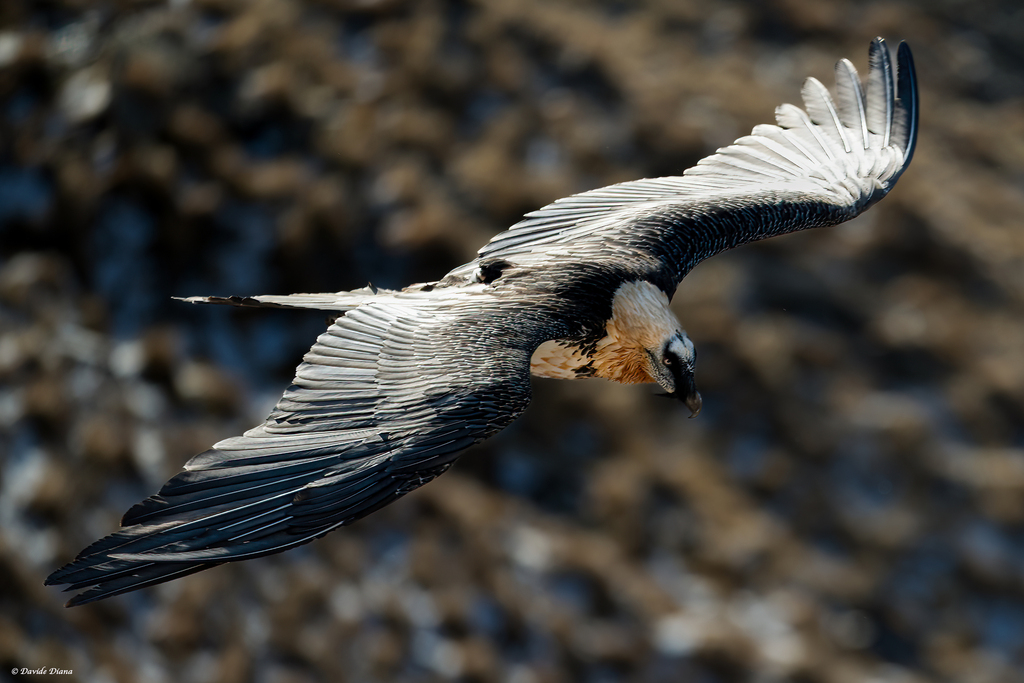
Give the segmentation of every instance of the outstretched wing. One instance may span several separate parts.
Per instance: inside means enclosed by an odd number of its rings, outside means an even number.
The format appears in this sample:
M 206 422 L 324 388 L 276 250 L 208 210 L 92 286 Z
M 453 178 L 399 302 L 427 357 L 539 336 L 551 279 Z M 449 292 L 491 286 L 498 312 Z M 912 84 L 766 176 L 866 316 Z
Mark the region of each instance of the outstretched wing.
M 293 382 L 265 423 L 237 437 L 227 439 L 194 458 L 155 495 L 131 508 L 122 520 L 122 529 L 85 549 L 74 561 L 50 575 L 46 584 L 69 584 L 67 590 L 86 590 L 69 601 L 68 606 L 82 604 L 192 573 L 220 563 L 278 552 L 310 541 L 390 503 L 445 471 L 463 449 L 500 431 L 526 408 L 530 396 L 529 359 L 535 345 L 508 313 L 497 308 L 481 284 L 435 298 L 400 295 L 374 297 L 338 319 L 306 354 Z
M 836 65 L 837 93 L 835 100 L 818 80 L 809 78 L 802 89 L 805 110 L 787 104 L 776 108 L 777 125 L 759 125 L 751 133 L 703 160 L 680 176 L 640 180 L 613 185 L 561 199 L 535 212 L 485 245 L 474 262 L 456 269 L 451 275 L 468 277 L 487 260 L 501 260 L 523 266 L 559 265 L 568 262 L 612 262 L 632 269 L 671 293 L 692 266 L 715 253 L 755 240 L 796 230 L 835 224 L 851 219 L 885 196 L 911 161 L 917 133 L 917 92 L 911 52 L 904 42 L 898 48 L 898 80 L 894 78 L 889 52 L 881 37 L 871 43 L 867 87 L 863 88 L 853 65 L 845 59 Z

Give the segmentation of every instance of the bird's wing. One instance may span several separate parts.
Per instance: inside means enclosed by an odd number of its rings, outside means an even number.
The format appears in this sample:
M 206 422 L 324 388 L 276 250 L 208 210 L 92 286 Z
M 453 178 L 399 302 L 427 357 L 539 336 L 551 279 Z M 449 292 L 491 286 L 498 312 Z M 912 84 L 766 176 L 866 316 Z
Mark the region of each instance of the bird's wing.
M 500 431 L 525 409 L 530 397 L 529 364 L 534 342 L 524 338 L 523 325 L 495 306 L 482 285 L 436 296 L 379 296 L 339 318 L 317 341 L 298 368 L 295 379 L 265 423 L 240 436 L 227 439 L 194 458 L 156 494 L 127 511 L 119 531 L 93 544 L 47 579 L 47 584 L 69 584 L 67 590 L 83 590 L 67 604 L 82 604 L 192 573 L 220 563 L 274 553 L 306 543 L 394 501 L 447 469 L 463 449 Z
M 524 220 L 498 235 L 480 250 L 477 260 L 453 271 L 452 275 L 467 277 L 477 268 L 493 259 L 527 267 L 601 261 L 629 267 L 671 292 L 695 263 L 723 250 L 766 237 L 807 228 L 840 223 L 856 216 L 888 193 L 912 158 L 917 132 L 917 92 L 911 52 L 904 42 L 899 45 L 897 75 L 893 72 L 889 52 L 881 37 L 871 43 L 869 55 L 870 72 L 863 87 L 852 64 L 844 59 L 836 65 L 837 95 L 834 100 L 819 80 L 808 78 L 803 88 L 804 110 L 788 104 L 776 108 L 777 125 L 759 125 L 751 133 L 703 160 L 680 176 L 639 180 L 610 186 L 561 199 L 526 216 Z

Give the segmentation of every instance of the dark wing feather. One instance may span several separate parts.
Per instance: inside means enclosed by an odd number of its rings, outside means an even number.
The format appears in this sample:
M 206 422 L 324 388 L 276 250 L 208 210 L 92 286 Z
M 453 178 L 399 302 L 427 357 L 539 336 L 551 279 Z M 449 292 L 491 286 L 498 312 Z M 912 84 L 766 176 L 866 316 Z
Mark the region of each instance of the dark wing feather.
M 274 553 L 303 544 L 382 507 L 446 470 L 462 450 L 506 427 L 529 402 L 529 358 L 534 345 L 507 312 L 500 311 L 482 285 L 463 289 L 440 300 L 414 295 L 375 296 L 342 317 L 320 336 L 297 370 L 295 379 L 265 423 L 238 437 L 228 438 L 196 457 L 156 495 L 134 506 L 122 519 L 122 529 L 85 549 L 73 562 L 50 575 L 47 584 L 68 584 L 67 590 L 84 590 L 67 604 L 82 604 L 182 576 L 220 563 Z
M 640 180 L 613 185 L 562 199 L 527 215 L 524 220 L 494 238 L 479 251 L 478 260 L 452 271 L 453 276 L 469 277 L 484 259 L 502 259 L 521 266 L 559 266 L 567 263 L 609 261 L 660 284 L 669 294 L 696 263 L 718 252 L 751 241 L 806 228 L 836 224 L 856 216 L 887 193 L 910 161 L 917 132 L 917 92 L 910 50 L 904 43 L 898 49 L 898 79 L 895 85 L 888 50 L 880 37 L 871 44 L 866 89 L 862 89 L 854 67 L 845 59 L 837 65 L 837 105 L 823 85 L 813 78 L 806 81 L 802 92 L 805 110 L 786 104 L 776 110 L 777 125 L 759 125 L 751 133 L 687 169 L 682 176 Z

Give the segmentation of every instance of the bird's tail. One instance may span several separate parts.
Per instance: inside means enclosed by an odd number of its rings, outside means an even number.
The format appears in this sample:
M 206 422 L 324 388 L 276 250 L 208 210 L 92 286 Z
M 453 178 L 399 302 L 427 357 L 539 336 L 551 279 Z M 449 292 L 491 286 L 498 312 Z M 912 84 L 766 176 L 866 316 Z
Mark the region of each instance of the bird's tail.
M 229 296 L 225 297 L 209 296 L 175 297 L 176 299 L 190 303 L 201 303 L 222 304 L 243 307 L 281 308 L 290 309 L 310 309 L 345 312 L 352 310 L 376 295 L 378 291 L 369 286 L 356 290 L 331 293 L 305 293 L 285 295 Z

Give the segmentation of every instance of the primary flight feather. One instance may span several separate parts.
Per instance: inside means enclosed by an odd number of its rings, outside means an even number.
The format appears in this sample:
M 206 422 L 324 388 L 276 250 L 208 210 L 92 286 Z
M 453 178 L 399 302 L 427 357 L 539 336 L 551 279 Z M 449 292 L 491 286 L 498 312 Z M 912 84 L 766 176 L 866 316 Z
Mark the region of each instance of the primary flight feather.
M 306 543 L 388 504 L 446 471 L 462 450 L 499 432 L 525 410 L 530 400 L 530 375 L 559 378 L 600 377 L 626 383 L 655 382 L 697 414 L 702 403 L 694 382 L 695 349 L 668 305 L 679 282 L 700 260 L 744 243 L 807 228 L 838 224 L 863 212 L 889 192 L 912 158 L 917 132 L 917 88 L 910 49 L 900 43 L 895 74 L 887 47 L 880 38 L 871 43 L 867 81 L 863 86 L 851 62 L 838 62 L 835 100 L 820 82 L 809 78 L 803 89 L 804 109 L 784 104 L 776 110 L 777 125 L 763 125 L 677 176 L 627 182 L 564 198 L 530 214 L 484 246 L 475 260 L 453 270 L 441 280 L 394 291 L 365 289 L 340 293 L 244 297 L 192 297 L 191 302 L 331 310 L 340 314 L 306 354 L 291 385 L 263 424 L 194 457 L 155 495 L 134 506 L 123 517 L 121 529 L 91 545 L 45 581 L 79 592 L 67 605 L 82 604 L 193 573 L 222 563 L 274 553 Z

